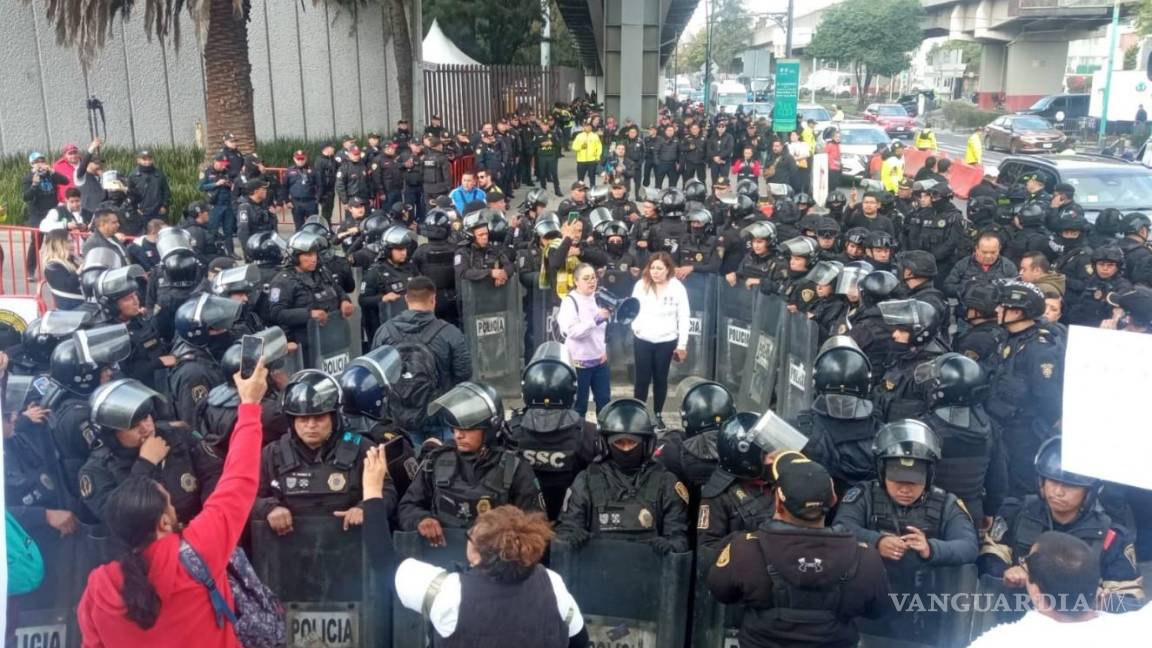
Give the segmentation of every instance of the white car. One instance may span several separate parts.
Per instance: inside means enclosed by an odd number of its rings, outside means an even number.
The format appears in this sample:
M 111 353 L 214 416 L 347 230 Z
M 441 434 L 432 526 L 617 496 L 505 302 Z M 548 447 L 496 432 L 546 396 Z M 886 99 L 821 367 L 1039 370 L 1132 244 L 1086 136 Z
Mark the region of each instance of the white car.
M 816 125 L 815 129 L 818 134 L 832 124 L 832 113 L 823 106 L 816 104 L 809 104 L 799 103 L 797 106 L 798 117 L 802 120 L 802 124 L 806 124 L 809 119 L 816 120 Z
M 879 147 L 889 147 L 891 139 L 883 128 L 871 122 L 863 121 L 846 121 L 839 124 L 839 131 L 841 135 L 841 154 L 842 174 L 846 177 L 861 179 L 868 177 L 869 160 Z

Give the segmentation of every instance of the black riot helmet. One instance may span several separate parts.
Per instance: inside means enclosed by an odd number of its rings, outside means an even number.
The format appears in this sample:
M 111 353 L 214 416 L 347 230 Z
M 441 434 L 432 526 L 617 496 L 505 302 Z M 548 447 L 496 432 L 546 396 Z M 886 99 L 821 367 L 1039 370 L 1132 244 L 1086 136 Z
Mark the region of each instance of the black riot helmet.
M 859 287 L 861 302 L 865 307 L 874 306 L 890 298 L 901 284 L 893 273 L 883 270 L 878 270 L 870 273 L 860 280 Z
M 847 205 L 847 198 L 842 191 L 834 190 L 829 193 L 826 202 L 826 206 L 833 211 L 840 211 Z
M 128 358 L 131 352 L 131 341 L 125 324 L 114 324 L 75 332 L 70 339 L 61 343 L 53 350 L 50 362 L 50 377 L 63 388 L 76 394 L 87 395 L 99 384 L 102 370 L 113 367 Z
M 570 408 L 574 403 L 577 390 L 577 374 L 571 362 L 567 351 L 561 343 L 549 340 L 539 346 L 522 372 L 521 383 L 524 404 L 529 407 L 563 409 Z
M 686 215 L 685 220 L 690 226 L 700 224 L 700 229 L 706 232 L 711 230 L 713 222 L 713 216 L 707 209 L 694 209 Z
M 997 290 L 996 295 L 997 305 L 1009 309 L 1018 309 L 1022 311 L 1027 319 L 1035 320 L 1043 316 L 1046 306 L 1043 293 L 1033 284 L 1014 279 L 999 279 L 994 282 Z
M 237 293 L 251 294 L 260 284 L 260 272 L 254 263 L 221 270 L 213 279 L 211 289 L 214 295 L 224 297 Z
M 707 199 L 708 195 L 707 188 L 704 183 L 697 180 L 691 180 L 684 185 L 683 193 L 686 201 L 702 203 Z
M 338 434 L 342 427 L 342 419 L 340 412 L 342 406 L 343 392 L 339 383 L 335 378 L 322 371 L 314 369 L 305 369 L 293 375 L 283 391 L 281 403 L 283 412 L 291 418 L 299 416 L 315 416 L 330 413 L 332 420 L 332 434 Z M 290 426 L 295 431 L 294 421 Z
M 966 214 L 968 218 L 973 224 L 980 225 L 984 225 L 989 224 L 995 221 L 998 207 L 996 199 L 991 196 L 983 195 L 969 199 L 966 209 Z
M 118 379 L 101 386 L 92 393 L 89 400 L 91 422 L 106 434 L 113 434 L 118 431 L 131 429 L 148 417 L 153 416 L 160 400 L 160 394 L 135 379 Z
M 241 370 L 242 356 L 242 342 L 236 342 L 230 346 L 222 355 L 220 361 L 221 368 L 227 379 L 231 381 L 233 376 Z
M 504 426 L 504 411 L 501 397 L 493 388 L 483 383 L 467 381 L 459 384 L 433 401 L 428 407 L 428 416 L 439 417 L 442 422 L 453 429 L 479 429 L 484 431 L 484 444 L 489 445 L 496 441 Z
M 1106 245 L 1096 248 L 1092 251 L 1091 258 L 1092 263 L 1105 262 L 1112 262 L 1122 267 L 1125 259 L 1124 251 L 1117 245 Z
M 832 336 L 821 346 L 813 367 L 814 386 L 818 394 L 847 395 L 862 398 L 869 398 L 872 379 L 872 370 L 869 360 L 853 339 L 847 336 Z
M 497 209 L 487 208 L 481 212 L 487 218 L 490 235 L 490 241 L 497 244 L 504 243 L 507 239 L 510 230 L 508 220 L 504 213 Z
M 464 216 L 462 223 L 462 228 L 465 238 L 470 242 L 475 242 L 475 231 L 483 227 L 490 227 L 490 222 L 488 217 L 491 210 L 485 209 L 472 212 Z
M 866 244 L 867 249 L 878 248 L 882 249 L 895 250 L 898 246 L 896 239 L 889 233 L 881 231 L 873 231 L 869 233 Z
M 419 227 L 419 232 L 430 240 L 444 240 L 449 236 L 452 225 L 452 216 L 446 211 L 442 209 L 436 208 L 428 211 L 422 220 Z
M 1039 227 L 1044 224 L 1047 214 L 1047 207 L 1036 201 L 1030 201 L 1022 206 L 1017 214 L 1021 227 Z
M 647 458 L 651 455 L 656 438 L 655 423 L 645 404 L 635 398 L 623 398 L 610 401 L 597 415 L 599 431 L 607 443 L 611 443 L 613 436 L 624 435 L 632 437 L 641 443 L 643 456 Z
M 615 220 L 611 211 L 606 207 L 597 207 L 590 211 L 587 217 L 590 228 L 592 232 L 596 232 L 601 227 L 607 223 Z
M 789 198 L 780 198 L 774 202 L 772 215 L 772 219 L 783 224 L 795 224 L 799 222 L 801 214 L 795 203 Z
M 763 239 L 769 242 L 769 244 L 775 246 L 777 239 L 777 234 L 775 226 L 768 220 L 755 222 L 745 227 L 741 231 L 741 236 L 745 239 L 749 240 L 756 239 Z
M 629 238 L 629 228 L 623 222 L 617 221 L 611 221 L 603 223 L 594 230 L 594 234 L 601 240 L 607 241 L 610 238 L 618 236 L 622 238 L 626 244 Z
M 918 472 L 924 476 L 924 485 L 931 486 L 935 463 L 939 461 L 942 455 L 939 438 L 931 428 L 922 422 L 914 419 L 903 419 L 885 424 L 879 429 L 873 442 L 872 452 L 876 462 L 877 472 L 881 480 L 890 479 L 894 481 L 918 481 L 915 476 Z
M 162 261 L 174 253 L 182 250 L 189 251 L 193 251 L 194 247 L 194 242 L 192 237 L 188 231 L 182 228 L 176 227 L 165 227 L 158 232 L 156 240 L 156 248 L 158 256 Z
M 392 219 L 381 210 L 377 210 L 362 221 L 358 227 L 365 243 L 369 244 L 378 242 L 386 231 L 392 226 Z
M 783 241 L 780 245 L 781 251 L 787 255 L 811 259 L 816 256 L 819 251 L 819 246 L 815 239 L 803 236 L 799 236 Z
M 397 225 L 392 225 L 383 232 L 379 241 L 384 249 L 407 249 L 410 253 L 416 248 L 417 244 L 416 238 L 410 230 L 404 227 Z
M 299 231 L 313 233 L 328 239 L 332 237 L 333 233 L 329 222 L 323 217 L 318 214 L 307 217 Z
M 394 347 L 383 345 L 355 359 L 345 367 L 338 380 L 342 393 L 343 413 L 353 416 L 362 416 L 375 420 L 382 418 L 389 385 L 396 383 L 402 376 L 403 364 L 399 354 Z
M 124 265 L 122 259 L 112 249 L 104 247 L 90 249 L 85 255 L 80 271 L 81 291 L 84 297 L 91 299 L 95 296 L 96 285 L 101 274 L 106 270 L 119 268 Z
M 815 201 L 812 196 L 804 192 L 800 192 L 793 197 L 793 201 L 802 212 L 805 212 L 815 204 Z
M 931 196 L 933 202 L 938 203 L 952 198 L 954 193 L 948 184 L 938 182 L 929 187 L 925 190 L 928 195 Z
M 678 218 L 684 213 L 686 206 L 686 199 L 684 193 L 678 189 L 673 187 L 668 189 L 663 192 L 660 198 L 660 215 L 664 218 Z
M 739 478 L 748 479 L 757 479 L 765 476 L 764 457 L 775 452 L 789 450 L 798 450 L 806 444 L 805 436 L 774 413 L 769 411 L 762 415 L 746 412 L 741 412 L 727 420 L 721 427 L 717 436 L 717 452 L 721 468 Z
M 730 391 L 721 384 L 698 377 L 691 377 L 682 381 L 678 388 L 678 394 L 681 405 L 680 413 L 685 434 L 690 437 L 712 429 L 717 429 L 723 422 L 736 414 L 735 400 Z
M 1068 230 L 1075 230 L 1081 232 L 1087 232 L 1092 229 L 1092 225 L 1088 221 L 1081 210 L 1075 209 L 1062 209 L 1057 216 L 1055 220 L 1053 231 L 1058 234 Z
M 1145 230 L 1152 230 L 1152 219 L 1140 212 L 1133 212 L 1125 215 L 1123 223 L 1123 233 L 1125 236 L 1138 235 Z
M 1121 211 L 1115 208 L 1107 208 L 1100 211 L 1093 226 L 1095 233 L 1100 236 L 1109 237 L 1115 237 L 1122 232 L 1124 225 L 1124 217 Z
M 966 310 L 970 309 L 978 312 L 981 316 L 988 317 L 995 316 L 997 305 L 997 288 L 993 283 L 984 281 L 970 282 L 965 288 L 960 299 L 960 303 Z
M 818 261 L 806 275 L 805 279 L 812 282 L 818 286 L 824 286 L 834 284 L 837 280 L 843 268 L 843 263 L 836 261 Z
M 907 330 L 911 336 L 910 345 L 917 347 L 925 346 L 935 338 L 941 325 L 939 314 L 931 304 L 915 299 L 906 299 L 881 302 L 878 306 L 885 324 L 893 328 Z
M 230 330 L 239 316 L 243 305 L 241 302 L 209 294 L 201 294 L 183 303 L 177 310 L 174 319 L 174 326 L 177 337 L 189 344 L 198 347 L 207 347 L 212 336 L 211 330 Z
M 283 262 L 287 254 L 288 246 L 286 241 L 275 232 L 263 231 L 249 236 L 244 244 L 246 253 L 249 259 L 266 266 L 279 265 Z
M 845 235 L 844 239 L 846 243 L 852 243 L 861 247 L 867 247 L 870 232 L 867 228 L 859 227 L 849 228 Z
M 928 400 L 931 407 L 962 407 L 972 405 L 982 400 L 987 387 L 987 376 L 978 362 L 962 354 L 950 352 L 934 358 L 926 368 L 929 373 L 925 381 Z
M 895 209 L 895 197 L 891 192 L 885 191 L 880 191 L 877 196 L 879 204 L 879 212 L 886 215 L 890 214 Z
M 527 194 L 524 203 L 524 207 L 528 208 L 541 207 L 547 206 L 549 201 L 546 188 L 533 188 Z
M 735 202 L 729 211 L 733 220 L 736 221 L 746 218 L 755 214 L 757 210 L 755 201 L 750 197 L 743 195 L 739 195 L 735 198 Z
M 835 288 L 836 294 L 840 295 L 849 296 L 854 295 L 858 298 L 860 293 L 859 291 L 860 283 L 866 276 L 874 271 L 872 264 L 863 260 L 852 261 L 844 265 L 838 276 Z
M 92 320 L 92 313 L 88 311 L 69 311 L 51 310 L 40 317 L 32 320 L 21 334 L 21 339 L 24 351 L 31 360 L 41 366 L 49 366 L 54 348 L 66 340 L 70 339 L 73 333 L 89 325 Z
M 737 196 L 747 196 L 755 205 L 759 200 L 758 185 L 757 181 L 749 178 L 746 178 L 738 181 L 735 188 L 735 192 Z
M 146 274 L 140 266 L 134 264 L 102 272 L 99 276 L 95 286 L 95 299 L 109 316 L 115 316 L 117 312 L 117 302 L 122 298 L 140 291 L 144 288 Z
M 1093 490 L 1099 485 L 1099 481 L 1095 478 L 1067 471 L 1062 468 L 1062 436 L 1056 436 L 1046 440 L 1041 444 L 1034 461 L 1034 465 L 1041 482 L 1041 493 L 1042 491 L 1042 482 L 1046 479 L 1075 486 L 1083 487 Z
M 308 253 L 314 253 L 321 254 L 328 246 L 328 240 L 326 236 L 313 231 L 306 231 L 303 228 L 289 239 L 288 244 L 288 249 L 293 265 L 298 265 L 300 255 Z
M 559 218 L 555 212 L 549 212 L 539 217 L 533 227 L 533 232 L 538 241 L 544 241 L 561 235 L 561 227 Z
M 182 249 L 174 252 L 164 259 L 161 263 L 165 277 L 176 287 L 192 287 L 200 281 L 202 272 L 202 263 L 191 250 Z

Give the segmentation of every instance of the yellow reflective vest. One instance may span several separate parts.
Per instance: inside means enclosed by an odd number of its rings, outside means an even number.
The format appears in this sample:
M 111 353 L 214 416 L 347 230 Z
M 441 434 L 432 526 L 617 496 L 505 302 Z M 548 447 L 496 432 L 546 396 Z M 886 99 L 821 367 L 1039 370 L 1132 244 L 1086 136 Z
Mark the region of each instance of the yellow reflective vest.
M 978 165 L 982 163 L 983 142 L 979 132 L 972 134 L 967 141 L 967 146 L 964 160 L 966 164 Z
M 893 155 L 885 159 L 882 165 L 881 172 L 881 182 L 886 190 L 894 193 L 898 192 L 900 180 L 904 177 L 904 158 Z

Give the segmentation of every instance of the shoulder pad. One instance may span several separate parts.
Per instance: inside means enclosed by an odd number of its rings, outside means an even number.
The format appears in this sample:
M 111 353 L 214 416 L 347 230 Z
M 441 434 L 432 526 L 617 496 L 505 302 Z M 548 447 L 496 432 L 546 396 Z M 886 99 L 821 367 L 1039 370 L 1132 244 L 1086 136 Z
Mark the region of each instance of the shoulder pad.
M 208 395 L 208 405 L 216 407 L 235 407 L 239 405 L 239 398 L 237 389 L 229 383 L 214 386 Z
M 854 486 L 847 491 L 844 496 L 842 502 L 845 503 L 852 503 L 858 499 L 863 493 L 863 488 L 859 486 Z

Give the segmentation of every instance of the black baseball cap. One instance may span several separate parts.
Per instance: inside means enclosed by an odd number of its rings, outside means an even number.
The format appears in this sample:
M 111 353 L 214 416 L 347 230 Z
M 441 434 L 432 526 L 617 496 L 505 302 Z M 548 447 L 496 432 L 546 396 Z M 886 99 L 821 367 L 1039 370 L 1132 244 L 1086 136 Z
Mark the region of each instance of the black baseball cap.
M 214 161 L 228 161 L 228 156 L 222 151 L 217 153 L 214 157 Z
M 486 198 L 487 204 L 493 204 L 500 201 L 505 200 L 506 196 L 500 190 L 494 190 L 487 193 Z
M 790 451 L 779 454 L 773 465 L 773 473 L 778 499 L 789 512 L 800 518 L 811 519 L 825 515 L 837 503 L 830 475 L 823 466 L 798 452 Z
M 149 159 L 153 157 L 151 151 L 148 149 L 142 149 L 137 152 L 137 158 L 149 158 Z
M 367 204 L 362 198 L 358 197 L 352 197 L 347 204 L 350 207 L 363 207 Z
M 1137 287 L 1130 290 L 1110 293 L 1105 300 L 1111 305 L 1124 309 L 1130 318 L 1142 326 L 1152 326 L 1152 289 L 1141 287 Z
M 728 178 L 724 176 L 720 176 L 713 184 L 713 187 L 721 186 L 724 187 L 730 186 L 730 182 Z
M 910 457 L 893 457 L 885 460 L 885 479 L 896 482 L 923 484 L 927 483 L 928 462 Z
M 1068 183 L 1059 183 L 1054 186 L 1053 191 L 1055 193 L 1059 193 L 1064 194 L 1069 197 L 1075 196 L 1075 187 Z

